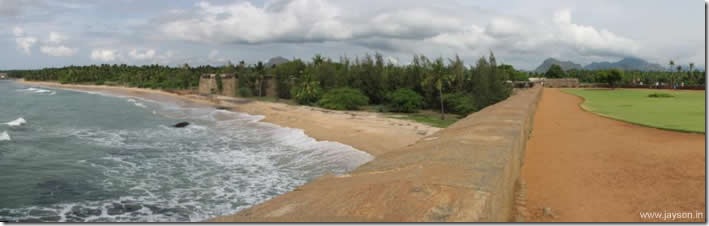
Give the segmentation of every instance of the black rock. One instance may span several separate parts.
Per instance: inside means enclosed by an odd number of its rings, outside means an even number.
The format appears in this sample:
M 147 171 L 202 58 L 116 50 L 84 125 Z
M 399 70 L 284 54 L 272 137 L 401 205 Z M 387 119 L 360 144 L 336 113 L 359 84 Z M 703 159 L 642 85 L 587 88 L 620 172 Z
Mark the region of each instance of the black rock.
M 141 209 L 143 207 L 139 204 L 131 203 L 127 203 L 123 205 L 123 206 L 126 212 L 131 212 L 136 211 Z
M 191 123 L 187 122 L 182 122 L 178 123 L 174 125 L 173 126 L 173 127 L 178 128 L 182 128 L 187 126 Z
M 117 203 L 113 203 L 113 205 L 107 208 L 107 214 L 110 215 L 116 215 L 123 214 L 125 211 L 122 205 Z
M 95 209 L 82 207 L 78 206 L 74 206 L 68 214 L 68 215 L 73 216 L 75 216 L 79 218 L 85 218 L 91 216 L 97 216 L 101 215 L 101 210 L 99 209 Z

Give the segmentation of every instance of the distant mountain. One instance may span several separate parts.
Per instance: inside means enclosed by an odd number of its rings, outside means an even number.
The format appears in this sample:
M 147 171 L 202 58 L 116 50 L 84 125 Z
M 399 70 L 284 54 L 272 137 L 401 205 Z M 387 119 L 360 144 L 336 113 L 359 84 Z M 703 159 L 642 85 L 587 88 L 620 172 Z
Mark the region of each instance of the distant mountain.
M 655 63 L 650 63 L 642 59 L 633 57 L 628 57 L 616 62 L 594 62 L 584 67 L 579 64 L 574 63 L 570 61 L 562 61 L 552 58 L 548 58 L 534 71 L 540 73 L 544 73 L 548 70 L 551 65 L 556 64 L 560 65 L 564 70 L 576 69 L 595 70 L 600 70 L 611 69 L 615 68 L 625 70 L 655 71 L 666 71 L 667 68 Z M 702 66 L 695 66 L 696 70 L 702 70 Z M 683 65 L 683 70 L 689 69 L 687 65 Z
M 575 69 L 582 69 L 583 67 L 579 64 L 574 63 L 570 61 L 561 61 L 554 58 L 547 58 L 541 65 L 535 69 L 535 72 L 541 73 L 545 73 L 551 66 L 555 64 L 559 65 L 562 69 L 566 70 Z
M 265 64 L 270 67 L 274 65 L 278 65 L 284 63 L 289 62 L 289 60 L 283 57 L 279 56 L 269 59 L 269 61 Z
M 613 63 L 609 62 L 594 62 L 584 67 L 584 69 L 591 70 L 598 70 L 611 69 L 615 68 L 625 70 L 655 71 L 664 71 L 667 69 L 656 63 L 650 63 L 642 59 L 631 57 L 627 57 L 619 61 Z

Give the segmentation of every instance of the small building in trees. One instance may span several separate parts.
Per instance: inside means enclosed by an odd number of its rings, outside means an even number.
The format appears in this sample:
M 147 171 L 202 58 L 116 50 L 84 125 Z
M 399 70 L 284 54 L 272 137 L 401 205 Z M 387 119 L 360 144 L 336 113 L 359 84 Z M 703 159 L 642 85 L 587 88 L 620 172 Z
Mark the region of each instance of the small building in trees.
M 580 81 L 576 78 L 543 78 L 541 81 L 544 87 L 553 88 L 576 88 L 580 86 Z
M 255 78 L 256 82 L 253 83 L 253 87 L 240 87 L 239 75 L 235 74 L 203 74 L 200 78 L 199 82 L 198 93 L 202 95 L 218 95 L 235 97 L 236 96 L 241 96 L 240 88 L 249 89 L 252 95 L 258 95 L 260 90 L 261 96 L 266 96 L 275 97 L 277 94 L 277 84 L 273 76 L 265 76 L 262 78 Z M 221 90 L 219 86 L 219 78 L 221 81 Z M 262 86 L 259 89 L 259 84 Z
M 200 78 L 198 90 L 198 93 L 204 95 L 211 95 L 211 94 L 227 96 L 235 96 L 236 92 L 238 89 L 238 80 L 236 74 L 203 74 Z M 219 85 L 217 79 L 221 79 L 221 88 Z M 219 76 L 219 78 L 216 77 Z
M 0 79 L 7 79 L 8 77 L 6 73 L 0 73 Z

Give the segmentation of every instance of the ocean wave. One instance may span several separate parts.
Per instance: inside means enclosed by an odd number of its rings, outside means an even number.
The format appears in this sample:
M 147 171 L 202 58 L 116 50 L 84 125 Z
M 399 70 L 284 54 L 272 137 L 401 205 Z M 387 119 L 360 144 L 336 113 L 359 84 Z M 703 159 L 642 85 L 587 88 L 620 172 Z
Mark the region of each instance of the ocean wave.
M 11 139 L 10 135 L 6 132 L 8 131 L 2 131 L 4 132 L 0 133 L 0 141 L 10 141 Z
M 90 147 L 95 156 L 75 160 L 78 168 L 85 167 L 97 173 L 98 180 L 89 182 L 102 191 L 121 191 L 122 195 L 99 200 L 83 201 L 72 200 L 53 204 L 10 209 L 0 209 L 0 219 L 9 221 L 26 220 L 86 222 L 128 222 L 201 221 L 217 216 L 233 213 L 292 190 L 312 179 L 328 172 L 341 173 L 349 171 L 373 159 L 371 155 L 344 144 L 326 141 L 319 141 L 306 135 L 303 130 L 283 127 L 261 121 L 265 117 L 205 107 L 183 107 L 175 103 L 154 102 L 137 98 L 129 98 L 127 102 L 147 104 L 154 113 L 165 116 L 171 121 L 189 121 L 190 125 L 184 128 L 171 128 L 168 122 L 163 125 L 140 125 L 136 127 L 124 126 L 117 128 L 91 128 L 74 125 L 70 127 L 48 128 L 44 136 L 68 138 L 72 142 Z
M 20 126 L 26 123 L 27 123 L 25 119 L 21 117 L 19 118 L 18 118 L 10 122 L 4 123 L 12 127 Z
M 56 92 L 52 90 L 44 89 L 40 88 L 30 87 L 31 88 L 21 89 L 20 91 L 36 93 L 37 94 L 54 95 L 56 94 Z
M 137 102 L 133 104 L 136 106 L 142 108 L 147 108 L 147 106 L 142 103 Z

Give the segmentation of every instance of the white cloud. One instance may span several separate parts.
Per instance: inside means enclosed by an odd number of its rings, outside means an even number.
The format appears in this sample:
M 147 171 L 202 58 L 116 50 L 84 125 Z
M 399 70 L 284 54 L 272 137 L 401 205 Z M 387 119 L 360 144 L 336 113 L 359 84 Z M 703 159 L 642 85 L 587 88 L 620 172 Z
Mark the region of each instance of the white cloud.
M 562 41 L 570 45 L 582 55 L 599 56 L 624 56 L 637 54 L 638 46 L 635 42 L 627 38 L 622 37 L 604 29 L 600 31 L 593 27 L 575 24 L 572 22 L 570 10 L 566 9 L 556 12 L 553 20 L 558 29 L 558 38 Z
M 459 31 L 439 34 L 431 38 L 430 41 L 431 44 L 436 44 L 450 47 L 455 48 L 462 50 L 472 50 L 489 46 L 496 40 L 486 34 L 484 29 L 480 27 L 475 25 L 470 25 L 467 29 Z
M 156 55 L 156 51 L 153 49 L 149 49 L 141 51 L 137 49 L 133 49 L 129 52 L 129 56 L 133 59 L 138 60 L 152 60 L 154 59 Z
M 113 49 L 93 49 L 90 55 L 90 59 L 97 61 L 102 61 L 106 62 L 115 61 L 120 58 L 120 55 L 118 51 Z
M 427 9 L 406 9 L 392 12 L 386 12 L 375 16 L 367 25 L 368 29 L 372 30 L 370 35 L 379 36 L 403 38 L 418 38 L 427 37 L 446 32 L 455 31 L 459 31 L 463 25 L 461 21 L 457 18 L 437 13 Z
M 30 55 L 31 53 L 31 49 L 38 41 L 39 40 L 35 37 L 26 35 L 24 29 L 20 27 L 16 26 L 13 29 L 13 34 L 15 37 L 15 41 L 18 48 L 22 50 L 25 54 Z
M 462 23 L 460 19 L 430 9 L 422 8 L 403 9 L 391 11 L 385 11 L 372 15 L 361 15 L 347 14 L 347 10 L 330 1 L 320 0 L 292 0 L 290 1 L 269 1 L 262 7 L 257 7 L 248 2 L 240 2 L 218 6 L 205 2 L 198 3 L 192 14 L 181 12 L 177 14 L 185 14 L 168 20 L 160 25 L 159 29 L 167 38 L 209 43 L 274 43 L 338 41 L 376 37 L 383 37 L 399 39 L 420 39 L 433 36 L 441 32 L 458 30 Z
M 20 27 L 15 26 L 13 29 L 13 32 L 14 36 L 23 36 L 24 34 L 24 29 L 23 29 Z
M 40 49 L 41 52 L 51 56 L 72 56 L 76 54 L 78 50 L 75 48 L 70 48 L 63 45 L 58 45 L 60 46 L 41 46 Z
M 58 44 L 63 42 L 68 39 L 67 38 L 66 36 L 60 33 L 56 32 L 50 32 L 49 35 L 48 42 L 54 44 Z
M 267 3 L 265 7 L 257 7 L 248 2 L 239 2 L 225 5 L 215 6 L 203 1 L 197 4 L 196 12 L 192 17 L 179 19 L 162 24 L 161 31 L 171 37 L 179 39 L 192 41 L 225 43 L 229 42 L 258 43 L 279 40 L 295 41 L 319 39 L 337 37 L 342 37 L 342 32 L 347 32 L 344 26 L 340 26 L 337 20 L 338 10 L 325 0 L 297 0 L 293 1 L 276 1 Z M 326 30 L 334 26 L 339 29 L 337 35 Z
M 18 47 L 19 48 L 26 54 L 29 55 L 31 54 L 31 49 L 37 42 L 37 38 L 33 37 L 17 37 L 15 40 Z

